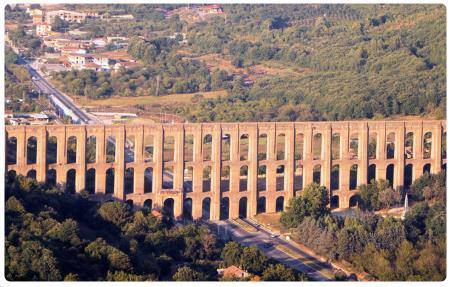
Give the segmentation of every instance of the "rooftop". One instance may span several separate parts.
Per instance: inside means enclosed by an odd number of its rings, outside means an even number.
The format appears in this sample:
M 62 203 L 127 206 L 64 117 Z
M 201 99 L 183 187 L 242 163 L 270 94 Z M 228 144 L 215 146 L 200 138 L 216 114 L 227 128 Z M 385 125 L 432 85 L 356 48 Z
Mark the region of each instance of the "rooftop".
M 232 265 L 224 269 L 217 269 L 217 271 L 219 275 L 232 277 L 241 278 L 249 276 L 250 274 L 244 270 L 234 265 Z

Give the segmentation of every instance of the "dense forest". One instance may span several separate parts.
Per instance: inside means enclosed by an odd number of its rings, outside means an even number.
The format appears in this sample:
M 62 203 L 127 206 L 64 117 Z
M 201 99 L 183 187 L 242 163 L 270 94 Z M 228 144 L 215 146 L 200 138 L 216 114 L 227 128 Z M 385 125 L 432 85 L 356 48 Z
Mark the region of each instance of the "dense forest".
M 359 271 L 368 273 L 376 279 L 386 281 L 443 281 L 446 277 L 446 201 L 445 196 L 446 190 L 445 171 L 435 175 L 425 174 L 414 182 L 409 193 L 414 203 L 406 214 L 403 221 L 390 216 L 384 218 L 372 212 L 388 206 L 384 206 L 384 202 L 392 202 L 391 198 L 393 193 L 397 193 L 382 181 L 360 186 L 358 190 L 361 211 L 357 213 L 355 217 L 345 217 L 331 216 L 330 211 L 327 207 L 328 190 L 315 184 L 306 187 L 302 195 L 291 200 L 286 212 L 283 212 L 280 221 L 286 227 L 292 229 L 296 239 L 328 258 L 350 263 L 353 267 Z
M 223 5 L 226 16 L 216 16 L 207 21 L 187 22 L 175 13 L 169 20 L 164 18 L 159 6 L 144 5 L 130 6 L 113 5 L 104 7 L 108 13 L 114 14 L 125 11 L 136 16 L 136 22 L 119 23 L 115 25 L 97 20 L 96 25 L 87 23 L 82 27 L 95 35 L 120 35 L 126 33 L 133 36 L 142 36 L 132 38 L 128 51 L 143 64 L 145 71 L 129 71 L 116 77 L 125 83 L 119 84 L 106 80 L 112 92 L 86 96 L 135 95 L 199 92 L 221 89 L 228 89 L 228 96 L 214 99 L 204 99 L 199 104 L 166 107 L 167 111 L 183 115 L 190 121 L 254 121 L 335 120 L 366 118 L 382 118 L 397 115 L 423 115 L 438 118 L 445 118 L 446 87 L 445 10 L 444 5 Z M 221 66 L 209 67 L 207 62 L 196 59 L 206 55 L 225 60 L 246 73 L 258 66 L 277 70 L 273 73 L 261 74 L 247 82 L 244 75 L 227 71 Z M 57 76 L 59 83 L 77 79 L 75 74 Z M 106 82 L 93 80 L 89 83 L 98 88 Z M 180 39 L 179 31 L 186 33 L 187 44 Z M 86 86 L 81 84 L 77 90 L 80 95 Z M 177 7 L 163 6 L 170 11 Z
M 256 247 L 245 247 L 235 242 L 226 242 L 216 237 L 204 223 L 196 222 L 177 224 L 164 211 L 162 218 L 153 216 L 148 209 L 133 211 L 127 204 L 119 202 L 108 202 L 101 204 L 89 200 L 84 195 L 74 196 L 63 192 L 57 187 L 39 183 L 32 179 L 20 176 L 6 178 L 5 231 L 5 273 L 7 280 L 18 281 L 79 281 L 105 280 L 110 281 L 154 281 L 158 280 L 193 281 L 236 280 L 235 278 L 218 278 L 216 269 L 232 265 L 241 266 L 252 274 L 246 281 L 256 277 L 260 280 L 281 281 L 308 280 L 305 275 L 272 260 L 263 255 Z

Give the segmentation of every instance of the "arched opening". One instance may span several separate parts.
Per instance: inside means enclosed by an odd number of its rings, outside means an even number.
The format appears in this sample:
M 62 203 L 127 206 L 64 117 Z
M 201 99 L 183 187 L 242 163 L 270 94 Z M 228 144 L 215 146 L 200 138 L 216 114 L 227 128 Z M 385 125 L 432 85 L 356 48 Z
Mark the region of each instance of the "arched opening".
M 262 196 L 264 197 L 260 197 L 258 198 L 257 207 L 257 211 L 258 215 L 260 213 L 265 213 L 266 211 L 266 197 Z
M 333 165 L 331 171 L 331 190 L 338 190 L 339 188 L 339 165 Z
M 203 186 L 202 190 L 203 192 L 207 192 L 211 191 L 211 167 L 209 166 L 207 166 L 203 168 Z
M 332 149 L 331 153 L 332 157 L 332 160 L 335 160 L 340 159 L 340 134 L 336 133 L 332 135 Z
M 321 165 L 319 164 L 317 165 L 315 165 L 313 169 L 313 182 L 318 183 L 316 184 L 321 184 Z
M 432 172 L 431 171 L 431 165 L 429 164 L 425 164 L 423 167 L 423 174 L 428 173 Z
M 46 173 L 46 183 L 47 185 L 52 187 L 56 185 L 56 170 L 54 169 L 48 169 Z
M 166 162 L 170 162 L 174 161 L 174 156 L 175 158 L 174 151 L 174 138 L 173 136 L 169 136 L 165 134 L 164 134 L 163 153 L 163 161 Z
M 208 134 L 204 136 L 203 140 L 202 153 L 204 162 L 205 161 L 209 161 L 211 160 L 212 148 L 212 135 L 210 134 Z
M 258 137 L 258 160 L 267 160 L 267 134 L 260 134 Z
M 108 194 L 112 194 L 114 193 L 114 189 L 115 173 L 114 168 L 109 168 L 106 172 L 106 180 L 105 193 Z
M 222 137 L 221 142 L 222 140 L 221 147 L 221 157 L 222 161 L 229 161 L 230 159 L 230 145 L 231 139 L 230 134 L 223 134 Z
M 204 198 L 202 202 L 202 219 L 205 220 L 209 220 L 210 218 L 210 198 L 208 197 L 209 198 Z
M 131 135 L 126 137 L 124 150 L 125 154 L 125 161 L 126 163 L 130 163 L 135 161 L 135 137 Z
M 145 205 L 143 206 L 151 210 L 152 208 L 152 199 L 147 199 L 148 200 L 145 200 L 143 205 Z
M 239 201 L 239 218 L 246 218 L 247 216 L 247 197 L 241 197 Z
M 27 172 L 27 176 L 28 178 L 32 178 L 32 179 L 36 180 L 36 170 L 32 169 Z
M 278 160 L 284 160 L 285 158 L 285 153 L 286 139 L 285 134 L 282 133 L 277 135 L 276 150 L 277 161 Z
M 241 166 L 240 171 L 240 178 L 239 191 L 247 191 L 248 185 L 248 168 L 245 164 L 244 166 Z
M 285 170 L 284 165 L 279 165 L 276 169 L 276 191 L 283 191 L 284 189 L 284 180 Z
M 408 132 L 405 137 L 405 148 L 404 146 L 405 152 L 405 157 L 406 159 L 410 159 L 413 158 L 414 150 L 414 133 L 412 132 Z
M 125 194 L 130 194 L 134 192 L 134 168 L 128 168 L 125 170 L 124 181 L 124 190 Z
M 368 174 L 367 182 L 369 183 L 373 181 L 371 180 L 376 180 L 376 166 L 375 164 L 371 164 L 370 166 L 369 164 L 368 171 L 367 176 Z
M 377 157 L 377 133 L 374 132 L 369 134 L 368 145 L 368 158 L 369 160 L 376 159 Z
M 274 211 L 279 212 L 283 211 L 284 207 L 284 198 L 285 197 L 281 196 L 276 199 L 276 210 Z
M 355 164 L 351 166 L 350 171 L 350 190 L 353 190 L 357 188 L 358 182 L 358 165 Z
M 386 146 L 386 153 L 387 159 L 393 159 L 395 156 L 395 133 L 392 132 L 387 135 Z
M 149 167 L 145 169 L 144 174 L 144 193 L 151 193 L 153 188 L 152 189 L 153 181 L 153 168 L 151 167 Z
M 8 137 L 7 142 L 7 148 L 6 146 L 7 152 L 6 156 L 7 162 L 7 164 L 17 164 L 17 138 L 15 137 Z
M 294 145 L 295 151 L 295 160 L 301 160 L 303 159 L 304 141 L 304 136 L 302 133 L 298 133 L 295 137 L 295 147 Z
M 248 160 L 249 139 L 249 135 L 248 134 L 244 134 L 240 136 L 239 147 L 240 160 L 243 161 Z
M 428 159 L 431 158 L 432 142 L 432 134 L 431 132 L 427 132 L 424 134 L 423 143 L 423 157 L 424 159 Z
M 16 178 L 17 174 L 15 170 L 9 170 L 7 173 L 7 181 L 10 183 L 14 182 Z
M 226 192 L 230 191 L 230 167 L 228 166 L 222 166 L 221 171 L 221 186 L 220 188 L 221 192 Z
M 190 162 L 194 160 L 193 156 L 194 152 L 194 136 L 191 134 L 186 134 L 184 138 L 184 161 L 186 162 Z
M 91 168 L 86 171 L 85 182 L 85 187 L 86 191 L 90 194 L 94 194 L 95 192 L 95 186 L 96 170 L 93 168 Z
M 358 159 L 359 145 L 359 141 L 358 134 L 356 133 L 354 133 L 350 135 L 349 144 L 349 157 L 351 160 L 356 159 Z
M 183 219 L 186 220 L 191 221 L 193 220 L 192 213 L 192 199 L 190 198 L 186 198 L 183 202 Z
M 164 201 L 163 206 L 163 211 L 164 213 L 172 218 L 174 218 L 174 199 L 170 198 L 168 198 Z
M 227 197 L 223 197 L 225 198 L 221 198 L 220 205 L 220 220 L 225 220 L 229 219 L 229 198 Z
M 299 163 L 297 163 L 294 175 L 294 191 L 298 191 L 303 189 L 303 166 Z
M 46 144 L 46 158 L 47 164 L 55 164 L 57 161 L 57 138 L 54 136 L 50 136 L 47 141 Z
M 313 160 L 317 160 L 321 159 L 322 155 L 322 134 L 318 133 L 314 135 L 313 140 Z
M 66 192 L 71 194 L 75 194 L 76 189 L 75 191 L 76 174 L 76 170 L 75 169 L 71 169 L 67 171 L 66 178 Z
M 115 162 L 116 144 L 116 140 L 114 136 L 109 136 L 107 137 L 106 146 L 106 161 L 107 163 L 111 163 Z
M 146 135 L 144 138 L 144 162 L 152 162 L 154 157 L 154 136 L 152 135 Z
M 394 164 L 391 164 L 387 166 L 386 173 L 386 178 L 389 182 L 390 186 L 393 187 L 394 177 Z
M 165 189 L 173 189 L 173 180 L 174 174 L 173 167 L 171 166 L 165 166 L 163 169 L 163 181 L 162 188 Z
M 352 207 L 356 207 L 360 205 L 361 201 L 360 195 L 358 194 L 354 194 L 356 195 L 351 196 L 349 200 L 349 206 Z
M 91 136 L 88 137 L 86 143 L 86 162 L 89 163 L 95 163 L 96 161 L 96 136 L 91 135 Z
M 192 192 L 193 190 L 193 167 L 191 166 L 184 168 L 184 173 L 183 188 L 185 192 Z
M 126 204 L 128 205 L 130 209 L 133 209 L 134 205 L 133 200 L 129 199 L 130 200 L 126 200 Z
M 339 208 L 339 196 L 337 195 L 333 195 L 330 199 L 330 208 L 333 209 Z
M 77 138 L 74 136 L 70 136 L 67 141 L 67 162 L 68 164 L 72 163 L 76 163 L 77 151 Z
M 27 164 L 35 164 L 37 161 L 37 138 L 33 136 L 27 139 Z
M 266 166 L 264 165 L 260 166 L 259 166 L 258 170 L 258 174 L 257 189 L 259 191 L 265 191 L 266 189 Z
M 409 164 L 405 166 L 404 175 L 404 181 L 403 186 L 405 189 L 409 189 L 412 183 L 413 175 L 413 165 L 411 164 Z

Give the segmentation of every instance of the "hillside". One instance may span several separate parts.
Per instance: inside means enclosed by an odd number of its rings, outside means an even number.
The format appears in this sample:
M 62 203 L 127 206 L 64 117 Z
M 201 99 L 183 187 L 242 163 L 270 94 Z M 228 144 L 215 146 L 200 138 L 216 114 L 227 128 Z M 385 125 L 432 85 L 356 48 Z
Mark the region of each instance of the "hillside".
M 368 118 L 383 118 L 395 116 L 418 116 L 430 118 L 445 118 L 446 86 L 446 46 L 446 10 L 444 5 L 325 5 L 309 4 L 287 5 L 221 5 L 222 12 L 204 17 L 190 17 L 203 9 L 197 5 L 66 5 L 68 9 L 88 9 L 110 15 L 125 13 L 133 14 L 134 20 L 128 21 L 89 19 L 79 24 L 71 24 L 68 28 L 81 30 L 87 33 L 86 37 L 122 36 L 129 37 L 127 53 L 139 62 L 139 67 L 114 73 L 89 71 L 68 71 L 54 75 L 53 80 L 66 93 L 95 100 L 113 97 L 143 97 L 177 94 L 192 94 L 226 90 L 226 95 L 215 98 L 205 97 L 198 103 L 166 105 L 148 104 L 160 112 L 179 114 L 192 122 L 225 121 L 270 121 L 337 120 Z M 12 33 L 12 40 L 20 44 L 20 33 Z
M 186 108 L 183 112 L 193 120 L 204 121 L 261 120 L 314 120 L 318 119 L 335 120 L 359 118 L 387 117 L 393 115 L 418 115 L 431 114 L 442 118 L 445 113 L 446 86 L 445 81 L 445 7 L 433 5 L 357 5 L 347 6 L 323 5 L 317 6 L 299 5 L 294 7 L 278 5 L 274 6 L 252 6 L 250 10 L 242 6 L 232 6 L 227 9 L 231 23 L 220 23 L 220 19 L 207 27 L 196 28 L 190 33 L 200 43 L 203 39 L 197 34 L 206 32 L 211 43 L 214 39 L 212 35 L 220 35 L 224 43 L 217 47 L 192 46 L 195 51 L 206 53 L 223 53 L 225 57 L 243 59 L 243 67 L 252 67 L 257 64 L 282 67 L 286 69 L 302 69 L 302 73 L 270 75 L 257 79 L 251 87 L 235 88 L 238 80 L 234 80 L 230 98 L 204 101 L 202 105 Z M 306 16 L 311 16 L 312 21 L 304 21 Z

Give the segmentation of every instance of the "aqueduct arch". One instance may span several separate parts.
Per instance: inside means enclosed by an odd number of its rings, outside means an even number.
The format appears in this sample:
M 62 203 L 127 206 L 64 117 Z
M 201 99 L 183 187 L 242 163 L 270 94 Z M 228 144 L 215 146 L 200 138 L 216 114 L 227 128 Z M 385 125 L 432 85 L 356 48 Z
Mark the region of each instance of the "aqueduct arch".
M 397 187 L 410 183 L 425 172 L 438 173 L 446 163 L 446 149 L 443 145 L 446 132 L 446 121 L 350 121 L 344 122 L 221 123 L 117 125 L 6 126 L 7 172 L 35 176 L 37 180 L 62 185 L 70 192 L 80 192 L 86 190 L 98 199 L 105 200 L 114 199 L 128 202 L 134 206 L 161 208 L 169 205 L 175 216 L 180 218 L 187 214 L 194 219 L 203 218 L 217 219 L 224 217 L 252 216 L 259 212 L 275 212 L 315 179 L 332 191 L 333 207 L 348 207 L 356 191 L 354 186 L 366 183 L 371 179 L 385 179 L 392 176 L 392 186 Z M 210 186 L 205 189 L 205 178 Z M 189 210 L 182 212 L 187 205 Z

